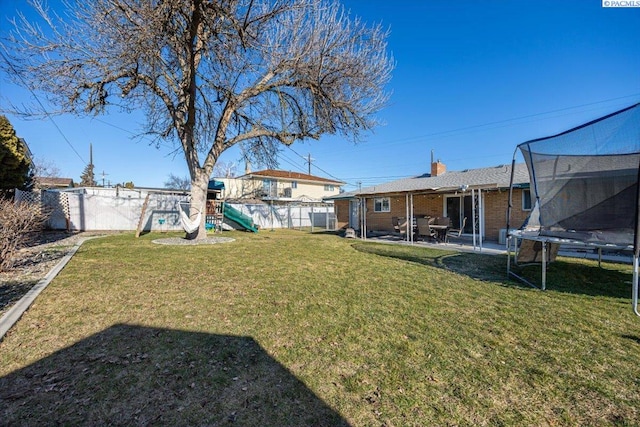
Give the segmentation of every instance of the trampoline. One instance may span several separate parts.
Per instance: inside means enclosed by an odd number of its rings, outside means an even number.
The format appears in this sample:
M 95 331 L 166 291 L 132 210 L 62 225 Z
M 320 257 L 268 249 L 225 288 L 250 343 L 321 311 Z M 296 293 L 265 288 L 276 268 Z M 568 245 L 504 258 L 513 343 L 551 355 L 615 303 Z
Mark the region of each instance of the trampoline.
M 517 146 L 513 159 L 514 165 L 518 149 L 522 153 L 529 172 L 531 197 L 533 207 L 528 219 L 519 229 L 512 230 L 509 223 L 512 205 L 513 185 L 513 174 L 511 181 L 507 216 L 508 256 L 507 270 L 508 274 L 533 285 L 511 270 L 512 253 L 517 253 L 519 244 L 527 241 L 536 243 L 542 268 L 542 289 L 546 289 L 546 263 L 550 261 L 550 256 L 559 245 L 569 245 L 595 249 L 600 255 L 603 249 L 618 251 L 627 250 L 632 252 L 633 265 L 632 304 L 634 313 L 640 316 L 638 309 L 638 261 L 640 249 L 639 216 L 640 144 L 640 103 L 629 107 L 556 135 L 524 142 Z

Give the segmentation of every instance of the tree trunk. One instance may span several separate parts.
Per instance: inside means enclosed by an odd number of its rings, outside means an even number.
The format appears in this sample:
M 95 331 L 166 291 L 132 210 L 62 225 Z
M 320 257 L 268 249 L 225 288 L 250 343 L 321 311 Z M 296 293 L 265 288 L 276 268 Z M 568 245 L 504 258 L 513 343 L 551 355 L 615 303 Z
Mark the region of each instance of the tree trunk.
M 209 180 L 207 174 L 199 170 L 195 177 L 192 178 L 191 183 L 191 198 L 189 215 L 192 220 L 195 220 L 199 212 L 202 212 L 199 228 L 195 232 L 186 234 L 186 239 L 192 240 L 197 239 L 202 239 L 206 238 L 206 229 L 205 225 L 206 219 L 206 205 L 208 185 Z

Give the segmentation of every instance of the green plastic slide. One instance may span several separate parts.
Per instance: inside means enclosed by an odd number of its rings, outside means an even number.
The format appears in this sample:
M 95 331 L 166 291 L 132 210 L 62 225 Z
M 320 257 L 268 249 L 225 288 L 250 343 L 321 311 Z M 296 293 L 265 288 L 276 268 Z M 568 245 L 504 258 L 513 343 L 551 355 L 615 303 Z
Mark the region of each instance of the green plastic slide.
M 240 211 L 225 203 L 223 203 L 223 207 L 224 217 L 236 223 L 247 230 L 254 232 L 258 232 L 258 229 L 254 223 L 252 218 L 240 212 Z

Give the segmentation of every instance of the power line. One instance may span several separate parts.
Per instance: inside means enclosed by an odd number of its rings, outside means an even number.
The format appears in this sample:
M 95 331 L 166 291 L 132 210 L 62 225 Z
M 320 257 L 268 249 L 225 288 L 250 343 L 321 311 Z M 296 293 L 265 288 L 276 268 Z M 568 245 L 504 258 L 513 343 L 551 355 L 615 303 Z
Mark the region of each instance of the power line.
M 415 141 L 435 139 L 439 137 L 446 138 L 461 135 L 482 128 L 495 129 L 512 125 L 520 125 L 534 122 L 538 120 L 517 123 L 513 123 L 521 120 L 574 110 L 581 108 L 594 106 L 600 104 L 640 96 L 640 92 L 628 95 L 567 107 L 506 119 L 452 129 L 432 133 L 392 140 L 381 142 L 377 144 L 386 146 L 393 145 L 398 145 Z M 380 147 L 371 145 L 358 148 L 363 151 Z M 552 116 L 547 118 L 554 118 L 576 113 L 578 112 L 568 112 L 564 114 Z M 344 150 L 333 151 L 334 154 L 344 152 Z M 596 109 L 578 111 L 579 112 L 592 111 Z
M 94 117 L 91 119 L 100 122 L 106 125 L 122 131 L 130 134 L 135 137 L 148 140 L 151 143 L 158 144 L 157 140 L 158 141 L 162 141 L 162 139 L 150 138 L 149 136 L 140 134 L 101 119 L 97 117 Z M 164 146 L 167 148 L 172 148 L 172 144 L 159 144 Z
M 339 181 L 343 181 L 343 180 L 331 174 L 318 166 L 314 164 L 314 165 L 316 168 L 317 169 L 329 176 Z M 307 156 L 303 156 L 298 153 L 289 146 L 286 147 L 290 149 L 290 150 L 304 160 L 307 161 Z
M 295 170 L 300 172 L 304 172 L 304 168 L 300 165 L 295 163 L 295 161 L 288 157 L 283 154 L 280 154 L 279 153 L 278 158 L 283 160 L 290 165 L 294 167 Z
M 47 112 L 43 104 L 40 100 L 35 92 L 31 88 L 27 83 L 21 74 L 17 72 L 17 71 L 11 62 L 7 58 L 1 50 L 0 54 L 5 62 L 7 63 L 15 75 L 21 80 L 23 84 L 32 95 L 40 106 L 43 112 L 51 121 L 62 137 L 79 159 L 86 165 L 87 163 L 83 158 L 78 152 L 68 139 L 54 120 L 52 116 Z
M 614 98 L 573 106 L 542 112 L 501 120 L 474 125 L 459 128 L 451 130 L 449 130 L 413 137 L 407 138 L 403 140 L 398 140 L 395 142 L 402 142 L 430 137 L 439 136 L 449 133 L 453 133 L 468 130 L 499 124 L 502 124 L 510 122 L 557 113 L 595 105 L 627 98 L 639 96 L 640 92 L 635 94 L 627 95 L 620 97 Z
M 406 178 L 414 175 L 397 175 L 393 176 L 377 176 L 357 177 L 349 177 L 344 179 L 351 180 L 360 180 L 367 179 L 365 180 L 385 179 L 402 178 Z

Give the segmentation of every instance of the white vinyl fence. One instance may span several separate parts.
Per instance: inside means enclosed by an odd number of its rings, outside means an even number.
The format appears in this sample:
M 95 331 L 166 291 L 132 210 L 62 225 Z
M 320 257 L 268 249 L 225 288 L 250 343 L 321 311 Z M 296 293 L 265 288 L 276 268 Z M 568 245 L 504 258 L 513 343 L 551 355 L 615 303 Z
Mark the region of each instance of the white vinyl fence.
M 331 230 L 335 230 L 336 222 L 333 204 L 309 203 L 302 204 L 275 205 L 265 204 L 229 204 L 251 218 L 262 229 L 288 228 L 293 229 L 311 229 L 312 231 L 316 228 Z
M 180 205 L 188 202 L 188 196 L 184 194 L 173 194 L 168 192 L 106 188 L 83 188 L 70 191 L 44 190 L 40 192 L 24 192 L 16 189 L 16 201 L 27 200 L 41 203 L 44 209 L 50 212 L 48 226 L 52 229 L 67 229 L 77 231 L 112 230 L 137 230 L 145 200 L 148 194 L 149 198 L 142 223 L 141 231 L 182 231 L 179 212 Z M 262 229 L 288 228 L 297 229 L 312 229 L 317 228 L 333 230 L 336 224 L 333 204 L 270 205 L 266 204 L 234 204 L 229 205 L 250 217 Z
M 63 191 L 47 190 L 37 193 L 16 192 L 16 200 L 40 200 L 44 209 L 51 211 L 48 226 L 53 229 L 66 229 L 78 231 L 107 230 L 137 230 L 144 202 L 148 193 L 149 197 L 142 224 L 142 231 L 157 231 L 182 230 L 179 214 L 179 203 L 187 201 L 187 196 L 183 195 L 123 189 L 97 189 L 90 188 L 77 191 Z

